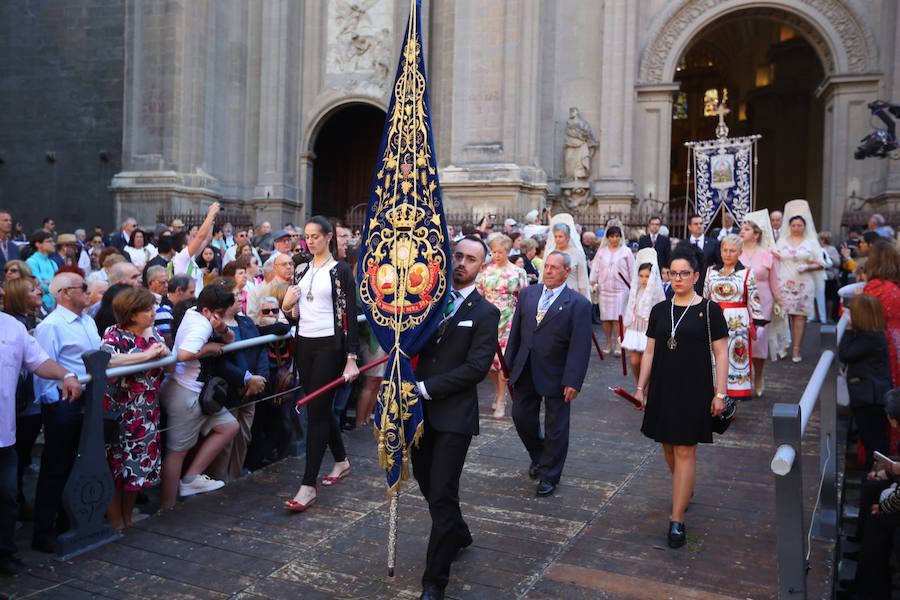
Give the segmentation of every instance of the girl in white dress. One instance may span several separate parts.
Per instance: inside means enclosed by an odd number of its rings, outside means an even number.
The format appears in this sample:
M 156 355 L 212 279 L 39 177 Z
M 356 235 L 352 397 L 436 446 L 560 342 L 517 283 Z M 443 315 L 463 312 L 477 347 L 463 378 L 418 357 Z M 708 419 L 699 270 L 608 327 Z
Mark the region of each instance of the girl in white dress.
M 658 303 L 666 300 L 657 261 L 657 254 L 654 248 L 646 248 L 639 251 L 636 258 L 637 267 L 632 278 L 627 305 L 623 318 L 625 333 L 622 343 L 622 348 L 629 351 L 631 369 L 635 379 L 639 379 L 641 362 L 647 342 L 646 330 L 651 309 Z

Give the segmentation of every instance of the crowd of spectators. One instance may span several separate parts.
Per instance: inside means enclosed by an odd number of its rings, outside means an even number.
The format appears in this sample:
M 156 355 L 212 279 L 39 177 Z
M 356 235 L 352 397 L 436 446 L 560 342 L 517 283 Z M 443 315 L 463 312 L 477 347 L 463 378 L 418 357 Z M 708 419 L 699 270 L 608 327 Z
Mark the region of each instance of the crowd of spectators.
M 109 235 L 100 228 L 58 234 L 53 218 L 27 237 L 8 210 L 0 210 L 0 269 L 5 312 L 38 344 L 16 380 L 15 406 L 0 406 L 0 449 L 15 448 L 14 502 L 0 506 L 0 510 L 34 523 L 33 548 L 55 553 L 57 535 L 68 527 L 60 499 L 77 451 L 83 406 L 59 373 L 85 375 L 82 353 L 100 348 L 112 354 L 111 365 L 137 364 L 175 353 L 178 363 L 168 370 L 152 369 L 110 382 L 103 409 L 120 425 L 107 439 L 107 458 L 116 487 L 107 520 L 117 530 L 132 524 L 136 503 L 148 487 L 161 486 L 161 508 L 173 508 L 178 497 L 214 491 L 239 477 L 281 459 L 302 437 L 312 458 L 302 485 L 314 490 L 323 453 L 330 446 L 337 465 L 328 477 L 336 481 L 349 468 L 339 431 L 370 424 L 382 372 L 376 370 L 338 391 L 333 401 L 311 407 L 308 418 L 316 425 L 306 430 L 291 411 L 295 395 L 279 395 L 294 383 L 294 346 L 286 341 L 223 355 L 223 345 L 269 333 L 285 334 L 293 323 L 301 330 L 300 378 L 307 392 L 349 368 L 342 360 L 350 337 L 284 309 L 303 304 L 293 283 L 297 255 L 312 263 L 325 251 L 317 237 L 307 246 L 308 232 L 289 223 L 276 230 L 267 221 L 250 228 L 217 223 L 220 206 L 214 202 L 201 223 L 185 223 L 178 219 L 165 226 L 145 227 L 130 217 Z M 775 244 L 760 263 L 749 265 L 771 290 L 763 321 L 783 311 L 791 317 L 793 359 L 797 362 L 806 321 L 836 321 L 843 305 L 850 309 L 853 323 L 841 346 L 841 360 L 848 365 L 854 414 L 873 477 L 890 479 L 890 470 L 874 461 L 872 453 L 897 454 L 888 390 L 900 386 L 900 294 L 896 235 L 877 213 L 865 231 L 852 227 L 843 241 L 824 231 L 810 241 L 811 222 L 799 215 L 772 213 L 769 228 L 729 221 L 707 233 L 699 216 L 691 219 L 684 240 L 677 240 L 658 216 L 631 231 L 615 220 L 595 232 L 580 227 L 570 216 L 531 211 L 523 220 L 494 223 L 492 216 L 448 228 L 452 242 L 473 235 L 483 237 L 494 256 L 478 284 L 478 290 L 501 310 L 500 343 L 502 348 L 519 290 L 539 282 L 544 257 L 554 250 L 569 254 L 572 264 L 569 286 L 590 299 L 608 352 L 621 353 L 617 321 L 626 310 L 631 283 L 649 278 L 651 264 L 636 265 L 634 255 L 642 247 L 656 250 L 658 276 L 670 297 L 668 258 L 677 245 L 695 246 L 704 268 L 735 263 L 722 260 L 722 243 L 746 262 L 769 230 Z M 333 272 L 333 285 L 342 290 L 351 279 L 362 238 L 361 232 L 324 220 L 316 226 L 331 232 L 333 259 L 348 265 Z M 215 375 L 226 380 L 228 403 L 210 411 L 199 400 L 204 383 Z M 363 325 L 351 342 L 363 365 L 384 355 L 374 337 Z M 495 391 L 493 417 L 506 418 L 506 379 L 497 359 L 490 372 Z M 44 437 L 35 497 L 28 498 L 23 486 L 40 432 Z M 786 357 L 787 347 L 754 353 L 755 388 L 761 396 L 762 360 Z M 781 298 L 787 276 L 808 279 L 805 295 Z M 0 573 L 15 572 L 14 551 L 0 541 Z M 341 352 L 323 353 L 324 337 L 337 337 Z M 60 368 L 33 372 L 43 356 Z M 865 300 L 840 301 L 848 293 L 862 293 Z M 313 496 L 299 494 L 295 501 L 306 505 Z M 322 311 L 357 304 L 346 300 Z M 881 503 L 882 511 L 899 504 L 900 500 Z M 6 419 L 14 435 L 3 437 Z

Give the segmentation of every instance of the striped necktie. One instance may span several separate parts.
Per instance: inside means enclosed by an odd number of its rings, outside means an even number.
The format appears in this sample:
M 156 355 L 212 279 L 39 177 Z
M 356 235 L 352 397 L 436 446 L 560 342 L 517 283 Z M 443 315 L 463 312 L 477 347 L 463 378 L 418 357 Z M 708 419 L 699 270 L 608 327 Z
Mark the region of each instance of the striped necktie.
M 553 301 L 554 290 L 549 288 L 545 288 L 537 311 L 536 320 L 539 325 Z
M 438 327 L 439 336 L 443 336 L 449 321 L 455 313 L 456 307 L 461 297 L 461 293 L 456 290 L 451 290 L 450 299 L 443 312 L 443 318 Z

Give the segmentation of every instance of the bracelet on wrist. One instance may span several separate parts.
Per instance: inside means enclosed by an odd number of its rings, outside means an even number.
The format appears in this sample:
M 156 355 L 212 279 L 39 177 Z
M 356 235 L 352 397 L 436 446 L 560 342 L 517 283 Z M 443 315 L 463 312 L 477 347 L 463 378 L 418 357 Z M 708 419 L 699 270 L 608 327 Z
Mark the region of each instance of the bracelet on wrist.
M 78 376 L 74 373 L 72 372 L 68 372 L 63 376 L 63 380 L 67 379 L 68 378 L 73 378 L 77 379 Z

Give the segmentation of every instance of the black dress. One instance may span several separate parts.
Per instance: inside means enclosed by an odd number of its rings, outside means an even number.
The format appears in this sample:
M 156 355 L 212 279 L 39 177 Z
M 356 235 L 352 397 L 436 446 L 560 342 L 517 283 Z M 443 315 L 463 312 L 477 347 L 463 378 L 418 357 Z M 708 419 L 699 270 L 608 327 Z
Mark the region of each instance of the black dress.
M 679 445 L 690 445 L 713 442 L 710 409 L 715 391 L 713 381 L 709 335 L 713 341 L 728 337 L 728 328 L 721 308 L 714 302 L 710 302 L 707 316 L 707 300 L 686 308 L 675 305 L 674 316 L 676 324 L 685 310 L 689 311 L 678 326 L 675 337 L 678 346 L 673 350 L 668 348 L 667 342 L 671 334 L 671 299 L 653 306 L 648 322 L 647 337 L 656 340 L 644 417 L 641 432 L 658 442 Z M 707 318 L 709 318 L 709 334 L 707 328 Z

